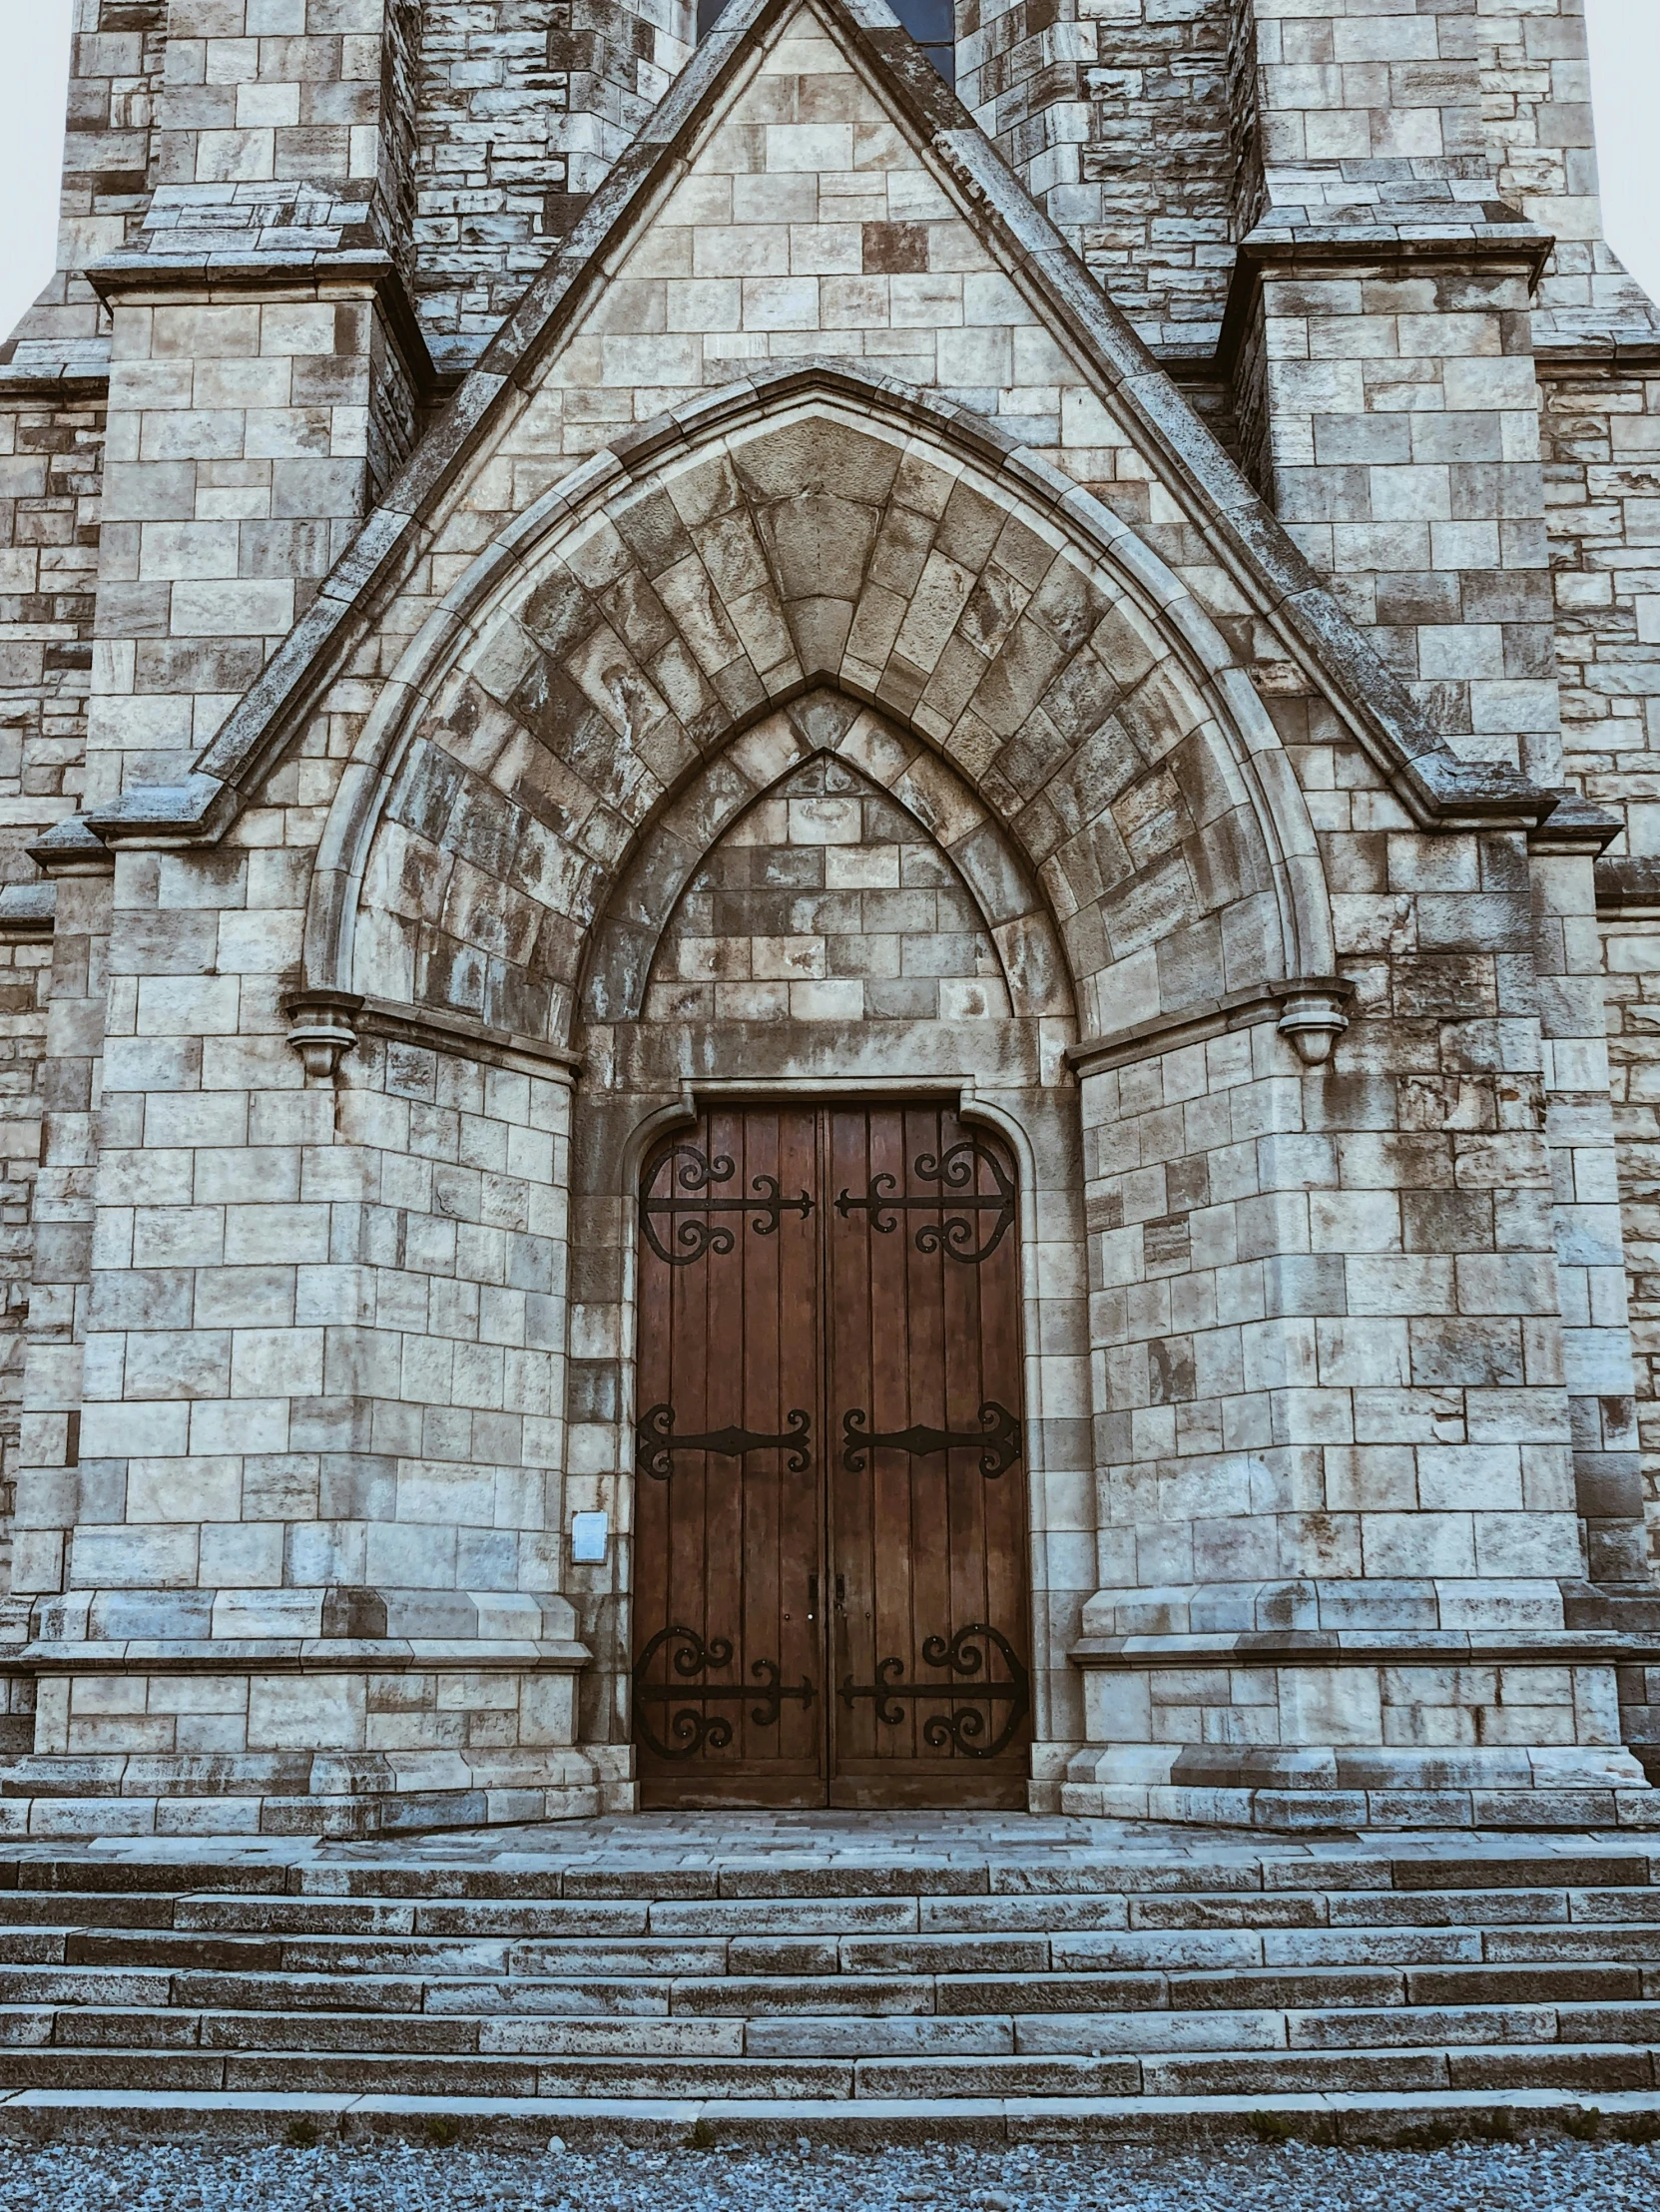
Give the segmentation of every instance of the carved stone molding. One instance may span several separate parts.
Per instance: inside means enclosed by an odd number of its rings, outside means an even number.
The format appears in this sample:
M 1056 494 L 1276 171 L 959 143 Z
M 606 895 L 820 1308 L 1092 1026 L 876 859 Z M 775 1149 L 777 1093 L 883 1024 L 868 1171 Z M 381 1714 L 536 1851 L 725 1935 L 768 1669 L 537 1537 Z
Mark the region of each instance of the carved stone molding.
M 337 1075 L 342 1058 L 357 1042 L 356 1016 L 363 1003 L 361 994 L 326 990 L 308 990 L 286 994 L 281 1005 L 289 1020 L 288 1043 L 299 1053 L 308 1080 L 331 1083 Z
M 1283 1010 L 1277 1025 L 1280 1034 L 1287 1037 L 1305 1065 L 1318 1066 L 1329 1061 L 1338 1037 L 1350 1026 L 1344 1006 L 1354 987 L 1320 979 L 1293 988 L 1283 1001 Z
M 1066 1061 L 1081 1078 L 1232 1031 L 1272 1021 L 1309 1067 L 1329 1062 L 1336 1039 L 1350 1026 L 1346 1008 L 1356 988 L 1346 977 L 1321 975 L 1271 981 L 1176 1009 L 1109 1034 L 1084 1039 L 1066 1050 Z

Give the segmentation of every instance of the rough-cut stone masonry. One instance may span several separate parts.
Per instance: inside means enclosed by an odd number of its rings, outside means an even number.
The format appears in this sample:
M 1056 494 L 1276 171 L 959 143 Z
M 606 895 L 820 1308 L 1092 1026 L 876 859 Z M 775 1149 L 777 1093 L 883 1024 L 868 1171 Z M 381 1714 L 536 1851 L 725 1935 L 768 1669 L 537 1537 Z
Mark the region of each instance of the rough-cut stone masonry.
M 22 847 L 72 811 L 82 789 L 86 703 L 92 669 L 105 411 L 101 398 L 67 403 L 44 397 L 0 403 L 0 791 L 5 802 L 4 880 L 24 883 L 36 874 Z
M 1226 0 L 1172 7 L 1148 0 L 1138 21 L 1119 12 L 1097 17 L 1097 62 L 1083 73 L 1090 118 L 1076 189 L 1051 196 L 1050 211 L 1066 229 L 1078 226 L 1083 260 L 1149 340 L 1165 350 L 1208 353 L 1216 347 L 1233 260 L 1229 234 L 1230 150 L 1228 71 L 1230 12 Z
M 151 136 L 163 88 L 168 38 L 169 0 L 75 0 L 57 273 L 19 328 L 0 344 L 0 362 L 26 374 L 38 370 L 54 378 L 77 368 L 96 373 L 108 364 L 107 329 L 96 294 L 85 274 L 98 261 L 132 242 L 149 208 Z
M 42 395 L 0 402 L 0 881 L 11 886 L 16 915 L 0 921 L 0 1545 L 5 1546 L 4 1583 L 8 1591 L 23 1363 L 23 1329 L 29 1317 L 35 1241 L 30 1212 L 42 1148 L 40 1088 L 52 969 L 51 895 L 28 856 L 26 846 L 75 809 L 82 789 L 87 694 L 91 683 L 104 419 L 102 396 L 75 401 Z
M 163 256 L 191 248 L 292 253 L 328 246 L 378 249 L 406 271 L 412 256 L 415 74 L 420 0 L 170 0 L 167 68 L 150 150 L 150 201 L 139 246 Z
M 1229 219 L 1239 155 L 1229 98 L 1230 58 L 1238 36 L 1228 0 L 970 0 L 958 8 L 959 86 L 965 104 L 1148 341 L 1174 356 L 1214 351 L 1234 261 Z
M 683 64 L 693 41 L 688 0 L 650 0 L 639 8 L 612 0 L 426 0 L 421 37 L 417 167 L 416 286 L 422 323 L 435 358 L 445 367 L 470 367 Z
M 1649 349 L 1626 360 L 1553 358 L 1542 365 L 1539 387 L 1565 770 L 1588 796 L 1624 819 L 1613 869 L 1633 895 L 1604 913 L 1607 1017 L 1651 1549 L 1660 1538 L 1660 1282 L 1656 1276 L 1660 1159 L 1655 1018 L 1650 1009 L 1660 948 L 1653 919 L 1644 917 L 1643 883 L 1620 862 L 1648 863 L 1660 849 L 1660 384 Z
M 40 1150 L 40 1120 L 37 1075 L 46 1035 L 51 959 L 50 937 L 37 927 L 0 928 L 0 1278 L 4 1301 L 0 1316 L 0 1576 L 8 1593 L 11 1585 L 10 1537 L 14 1513 L 24 1351 L 23 1328 L 28 1316 L 34 1246 L 31 1206 Z
M 1555 601 L 1555 653 L 1561 705 L 1564 765 L 1590 798 L 1620 810 L 1626 829 L 1620 852 L 1642 855 L 1660 852 L 1660 787 L 1652 783 L 1660 752 L 1660 377 L 1655 359 L 1546 360 L 1538 384 L 1545 479 L 1545 510 Z

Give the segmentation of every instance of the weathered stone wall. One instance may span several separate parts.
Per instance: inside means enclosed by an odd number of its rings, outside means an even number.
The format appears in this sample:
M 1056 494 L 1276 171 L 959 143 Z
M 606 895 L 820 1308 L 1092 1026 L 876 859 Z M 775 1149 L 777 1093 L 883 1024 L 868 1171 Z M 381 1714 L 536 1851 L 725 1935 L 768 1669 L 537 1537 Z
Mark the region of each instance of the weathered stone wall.
M 101 397 L 67 401 L 47 394 L 8 398 L 0 381 L 0 881 L 23 882 L 36 878 L 23 847 L 72 811 L 82 793 L 87 695 L 91 685 L 105 413 Z
M 434 356 L 445 367 L 465 367 L 475 359 L 681 67 L 693 42 L 690 0 L 647 0 L 643 7 L 591 0 L 426 0 L 421 31 L 417 169 L 416 283 L 421 320 Z
M 264 291 L 142 290 L 117 309 L 117 356 L 111 370 L 111 426 L 99 553 L 102 650 L 89 727 L 89 789 L 112 795 L 127 775 L 176 777 L 251 683 L 345 547 L 370 498 L 377 419 L 371 396 L 389 352 L 374 301 L 361 287 L 292 280 Z
M 1231 152 L 1228 68 L 1231 12 L 1229 0 L 1191 0 L 1179 7 L 1143 0 L 1133 16 L 1120 9 L 1096 14 L 1097 61 L 1084 69 L 1090 132 L 1081 152 L 1079 186 L 1050 196 L 1050 212 L 1070 233 L 1076 224 L 1083 260 L 1145 338 L 1163 353 L 1210 353 L 1217 344 L 1234 257 L 1230 238 Z
M 150 251 L 173 252 L 215 241 L 263 254 L 343 246 L 378 248 L 406 267 L 413 249 L 413 101 L 419 0 L 294 0 L 274 9 L 264 0 L 169 0 L 165 88 L 156 119 L 143 243 Z
M 1653 917 L 1613 916 L 1604 921 L 1609 1049 L 1625 1258 L 1628 1277 L 1637 1406 L 1651 1569 L 1660 1568 L 1660 928 Z
M 56 883 L 45 1054 L 38 1076 L 40 1128 L 33 1208 L 33 1249 L 19 1461 L 32 1472 L 20 1484 L 14 1521 L 13 1592 L 20 1595 L 61 1590 L 77 1506 L 84 1383 L 83 1349 L 88 1324 L 93 1261 L 98 1122 L 109 973 L 111 878 L 102 869 Z
M 1475 904 L 1510 907 L 1525 934 L 1527 868 L 1507 837 L 1450 846 L 1415 832 L 1392 799 L 1345 785 L 1340 754 L 1332 787 L 1310 793 L 1336 897 L 1340 957 L 1367 1012 L 1332 1072 L 1296 1078 L 1267 1027 L 1207 1037 L 1161 1056 L 1112 1051 L 1084 1065 L 1084 1108 L 1098 1393 L 1101 1583 L 1085 1624 L 1101 1637 L 1375 1626 L 1386 1611 L 1432 1637 L 1490 1602 L 1524 1553 L 1539 1563 L 1533 1598 L 1541 1623 L 1582 1558 L 1556 1317 L 1560 1308 L 1538 1046 L 1503 950 L 1480 949 L 1467 924 Z M 1240 1682 L 1211 1673 L 1099 1678 L 1096 1738 L 1211 1746 L 1218 1781 L 1231 1744 L 1435 1746 L 1573 1742 L 1572 1696 L 1545 1685 L 1289 1676 L 1265 1667 L 1233 1721 L 1222 1717 Z M 1482 1726 L 1473 1709 L 1546 1698 L 1548 1717 Z M 1135 1770 L 1102 1765 L 1108 1810 Z M 1367 1758 L 1355 1757 L 1347 1787 L 1366 1787 Z
M 489 0 L 414 13 L 400 0 L 172 0 L 178 49 L 146 226 L 113 272 L 114 351 L 88 793 L 103 835 L 58 845 L 59 900 L 14 1571 L 49 1644 L 37 1752 L 62 1823 L 118 1793 L 141 1826 L 212 1790 L 220 1821 L 359 1819 L 376 1792 L 422 1819 L 590 1811 L 626 1779 L 633 1207 L 638 1148 L 703 1086 L 913 1086 L 994 1120 L 1021 1157 L 1041 1790 L 1087 1812 L 1196 1808 L 1181 1789 L 1332 1788 L 1331 1818 L 1467 1818 L 1488 1791 L 1621 1787 L 1611 1669 L 1564 1644 L 1586 1577 L 1633 1579 L 1629 1370 L 1583 814 L 1528 840 L 1545 801 L 1477 760 L 1559 783 L 1557 611 L 1573 605 L 1579 723 L 1636 730 L 1646 596 L 1595 519 L 1620 468 L 1623 545 L 1649 525 L 1624 399 L 1619 463 L 1563 424 L 1550 459 L 1586 469 L 1552 605 L 1528 299 L 1539 242 L 1494 210 L 1479 95 L 1501 89 L 1468 7 L 1143 5 L 964 15 L 962 78 L 1034 188 L 1161 344 L 1206 344 L 1222 317 L 1226 211 L 1259 227 L 1231 337 L 1245 445 L 1289 528 L 1452 747 L 1440 752 L 1040 225 L 927 104 L 896 109 L 849 26 L 807 13 L 768 28 L 601 261 L 549 273 L 549 327 L 504 384 L 481 380 L 373 535 L 374 607 L 316 598 L 321 579 L 405 450 L 424 358 L 398 286 L 410 269 L 442 365 L 466 365 L 679 68 L 681 17 Z M 1217 1637 L 1398 1636 L 1400 1664 L 1231 1666 Z M 1080 1636 L 1165 1638 L 1130 1691 L 1112 1691 Z M 568 1515 L 598 1506 L 618 1536 L 603 1565 L 568 1560 Z M 1455 1666 L 1472 1634 L 1541 1639 L 1501 1675 Z M 298 621 L 323 658 L 243 700 Z M 196 761 L 236 779 L 195 851 Z M 1510 122 L 1549 142 L 1549 111 L 1518 81 Z M 191 261 L 234 237 L 258 250 L 248 272 Z
M 968 0 L 958 6 L 958 91 L 987 134 L 1150 345 L 1175 356 L 1215 349 L 1233 264 L 1230 217 L 1236 159 L 1228 94 L 1236 0 Z
M 1620 814 L 1626 830 L 1617 851 L 1636 856 L 1660 855 L 1660 378 L 1653 360 L 1547 359 L 1540 367 L 1538 387 L 1554 603 L 1554 642 L 1560 689 L 1564 766 L 1588 797 Z
M 1358 244 L 1341 275 L 1332 275 L 1312 250 L 1263 271 L 1261 312 L 1268 330 L 1246 443 L 1265 457 L 1265 481 L 1279 517 L 1457 752 L 1506 759 L 1549 779 L 1558 773 L 1558 716 L 1525 264 L 1415 266 L 1412 258 L 1369 260 Z
M 1479 71 L 1484 138 L 1498 196 L 1550 235 L 1555 245 L 1539 287 L 1537 302 L 1541 333 L 1571 345 L 1577 337 L 1596 342 L 1615 329 L 1652 339 L 1656 331 L 1655 310 L 1604 240 L 1597 169 L 1583 0 L 1488 0 L 1476 12 L 1472 28 Z
M 1086 1609 L 1086 1629 L 1103 1637 L 1356 1628 L 1412 1621 L 1430 1643 L 1503 1589 L 1517 1627 L 1528 1619 L 1528 1597 L 1510 1579 L 1523 1552 L 1538 1565 L 1533 1620 L 1543 1626 L 1557 1601 L 1550 1578 L 1580 1571 L 1574 1477 L 1550 1321 L 1559 1306 L 1536 1065 L 1477 1068 L 1465 1049 L 1502 1003 L 1501 961 L 1405 957 L 1345 1071 L 1296 1080 L 1265 1026 L 1085 1073 L 1084 1105 L 1092 1263 L 1092 1338 L 1102 1372 L 1097 1443 L 1101 1590 Z M 1329 1786 L 1366 1788 L 1371 1746 L 1488 1761 L 1488 1789 L 1525 1773 L 1504 1748 L 1620 1742 L 1611 1678 L 1599 1680 L 1596 1733 L 1585 1736 L 1568 1675 L 1444 1666 L 1370 1674 L 1249 1663 L 1243 1672 L 1204 1666 L 1092 1677 L 1092 1739 L 1168 1746 L 1193 1783 L 1231 1781 L 1229 1755 L 1300 1745 L 1336 1748 Z M 1416 884 L 1418 907 L 1433 909 L 1444 850 L 1412 834 L 1387 802 L 1360 793 L 1356 830 L 1327 840 L 1379 864 L 1378 886 Z M 1104 1810 L 1129 1808 L 1134 1768 L 1101 1761 Z M 1489 855 L 1502 895 L 1517 896 L 1517 856 L 1496 839 Z
M 0 1596 L 8 1590 L 26 1328 L 30 1319 L 33 1258 L 32 1203 L 43 1147 L 41 1061 L 47 1038 L 53 950 L 50 889 L 41 883 L 26 847 L 75 809 L 84 787 L 86 703 L 92 679 L 98 527 L 105 412 L 101 398 L 74 400 L 45 389 L 8 397 L 0 381 L 0 878 L 24 909 L 0 923 Z
M 33 1257 L 32 1201 L 41 1155 L 41 1115 L 37 1073 L 46 1038 L 52 955 L 50 931 L 0 926 L 0 1600 L 11 1591 L 11 1551 L 24 1365 L 24 1327 L 28 1319 Z
M 1633 358 L 1556 356 L 1541 364 L 1539 388 L 1566 772 L 1580 789 L 1623 822 L 1615 862 L 1650 868 L 1660 854 L 1660 376 L 1640 351 Z M 1603 916 L 1609 1046 L 1651 1554 L 1660 1546 L 1660 1279 L 1656 1276 L 1660 1155 L 1652 1001 L 1660 944 L 1641 897 Z

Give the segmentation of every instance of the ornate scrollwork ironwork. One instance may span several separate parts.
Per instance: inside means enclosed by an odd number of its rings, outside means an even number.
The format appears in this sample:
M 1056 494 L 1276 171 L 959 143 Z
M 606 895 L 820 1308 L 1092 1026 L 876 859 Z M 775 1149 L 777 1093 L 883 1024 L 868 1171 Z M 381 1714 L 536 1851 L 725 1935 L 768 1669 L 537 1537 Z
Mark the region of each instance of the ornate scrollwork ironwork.
M 958 1446 L 981 1445 L 980 1471 L 987 1479 L 996 1478 L 1021 1457 L 1023 1449 L 1023 1423 L 997 1400 L 983 1401 L 978 1412 L 979 1428 L 954 1430 L 916 1424 L 896 1432 L 870 1432 L 865 1425 L 868 1417 L 863 1408 L 851 1408 L 843 1413 L 841 1463 L 844 1470 L 856 1473 L 864 1468 L 869 1449 L 883 1447 L 894 1448 L 915 1456 L 925 1456 Z
M 844 1220 L 854 1211 L 866 1211 L 872 1232 L 885 1235 L 894 1232 L 899 1212 L 942 1211 L 946 1218 L 918 1226 L 913 1242 L 922 1253 L 943 1252 L 947 1257 L 969 1265 L 981 1265 L 999 1246 L 1015 1219 L 1017 1191 L 1013 1178 L 995 1153 L 972 1137 L 960 1140 L 938 1156 L 923 1153 L 912 1162 L 912 1175 L 941 1186 L 936 1194 L 898 1194 L 896 1177 L 885 1171 L 872 1177 L 862 1198 L 843 1188 L 834 1202 L 836 1211 Z M 976 1186 L 976 1167 L 983 1164 L 995 1186 L 994 1193 L 980 1193 Z M 975 1216 L 993 1216 L 985 1229 Z
M 808 1709 L 814 1702 L 817 1687 L 805 1675 L 797 1688 L 784 1685 L 778 1661 L 760 1658 L 751 1665 L 752 1685 L 696 1683 L 695 1677 L 731 1664 L 734 1649 L 730 1639 L 711 1637 L 707 1641 L 685 1625 L 671 1625 L 651 1637 L 633 1668 L 636 1727 L 643 1744 L 658 1757 L 677 1761 L 729 1747 L 733 1738 L 733 1723 L 726 1715 L 701 1709 L 711 1703 L 754 1700 L 748 1717 L 754 1726 L 778 1726 L 784 1702 L 798 1702 Z M 680 1682 L 651 1683 L 645 1678 L 654 1659 L 666 1646 L 671 1648 L 668 1663 Z M 651 1727 L 647 1708 L 658 1705 L 676 1706 L 666 1729 L 673 1742 L 665 1742 Z
M 731 1226 L 693 1217 L 715 1214 L 750 1214 L 754 1234 L 776 1234 L 784 1213 L 798 1213 L 805 1219 L 813 1211 L 814 1199 L 805 1190 L 795 1199 L 784 1198 L 778 1178 L 763 1175 L 752 1177 L 752 1197 L 707 1195 L 714 1187 L 730 1181 L 736 1172 L 733 1160 L 724 1154 L 711 1158 L 687 1143 L 676 1143 L 656 1158 L 643 1181 L 640 1200 L 641 1231 L 651 1250 L 669 1266 L 690 1266 L 710 1252 L 722 1255 L 733 1252 L 736 1240 Z M 673 1251 L 659 1234 L 653 1217 L 685 1217 L 673 1231 Z M 653 1188 L 666 1165 L 671 1169 L 666 1191 Z
M 724 1456 L 741 1457 L 754 1450 L 772 1447 L 788 1447 L 787 1468 L 792 1472 L 803 1472 L 811 1465 L 811 1414 L 804 1408 L 794 1408 L 787 1412 L 785 1433 L 765 1433 L 730 1425 L 710 1432 L 676 1435 L 674 1428 L 676 1413 L 673 1405 L 665 1402 L 652 1406 L 636 1421 L 637 1471 L 667 1481 L 672 1473 L 674 1452 L 703 1449 Z
M 840 1700 L 849 1711 L 862 1699 L 872 1700 L 876 1722 L 893 1727 L 903 1722 L 905 1701 L 951 1699 L 951 1713 L 931 1715 L 923 1724 L 923 1740 L 931 1748 L 978 1759 L 994 1758 L 1008 1746 L 1030 1708 L 1030 1674 L 1005 1637 L 989 1624 L 971 1624 L 956 1631 L 949 1639 L 935 1634 L 922 1640 L 921 1663 L 973 1681 L 971 1687 L 958 1687 L 956 1682 L 905 1682 L 905 1661 L 896 1655 L 877 1662 L 874 1683 L 858 1686 L 848 1674 L 840 1684 Z M 990 1650 L 1000 1655 L 1009 1674 L 1006 1682 L 971 1680 L 987 1669 Z M 984 1741 L 995 1717 L 979 1709 L 980 1704 L 1005 1704 L 1010 1708 L 996 1732 Z M 957 1700 L 977 1700 L 957 1710 Z

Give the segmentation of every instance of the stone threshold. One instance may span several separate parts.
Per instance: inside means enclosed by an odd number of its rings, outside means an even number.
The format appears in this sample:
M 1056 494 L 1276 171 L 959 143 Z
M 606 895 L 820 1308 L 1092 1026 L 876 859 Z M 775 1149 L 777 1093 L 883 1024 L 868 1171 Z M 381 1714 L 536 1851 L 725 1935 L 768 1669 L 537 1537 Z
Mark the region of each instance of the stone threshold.
M 1312 1881 L 1331 1865 L 1371 1864 L 1385 1885 L 1394 1864 L 1532 1862 L 1556 1882 L 1590 1862 L 1627 1862 L 1641 1885 L 1656 1845 L 1640 1832 L 1537 1829 L 1338 1831 L 1303 1835 L 1081 1815 L 828 1812 L 618 1813 L 491 1827 L 469 1825 L 399 1837 L 336 1839 L 299 1833 L 261 1835 L 222 1831 L 0 1838 L 0 1890 L 37 1886 L 18 1877 L 43 1862 L 109 1872 L 113 1886 L 121 1870 L 269 1869 L 274 1893 L 284 1878 L 303 1887 L 306 1870 L 348 1870 L 366 1880 L 381 1870 L 556 1876 L 609 1869 L 644 1878 L 672 1874 L 677 1895 L 743 1895 L 809 1894 L 812 1882 L 878 1878 L 889 1893 L 1036 1884 L 1046 1868 L 1067 1888 L 1089 1887 L 1084 1875 L 1126 1876 L 1161 1867 L 1304 1870 Z

